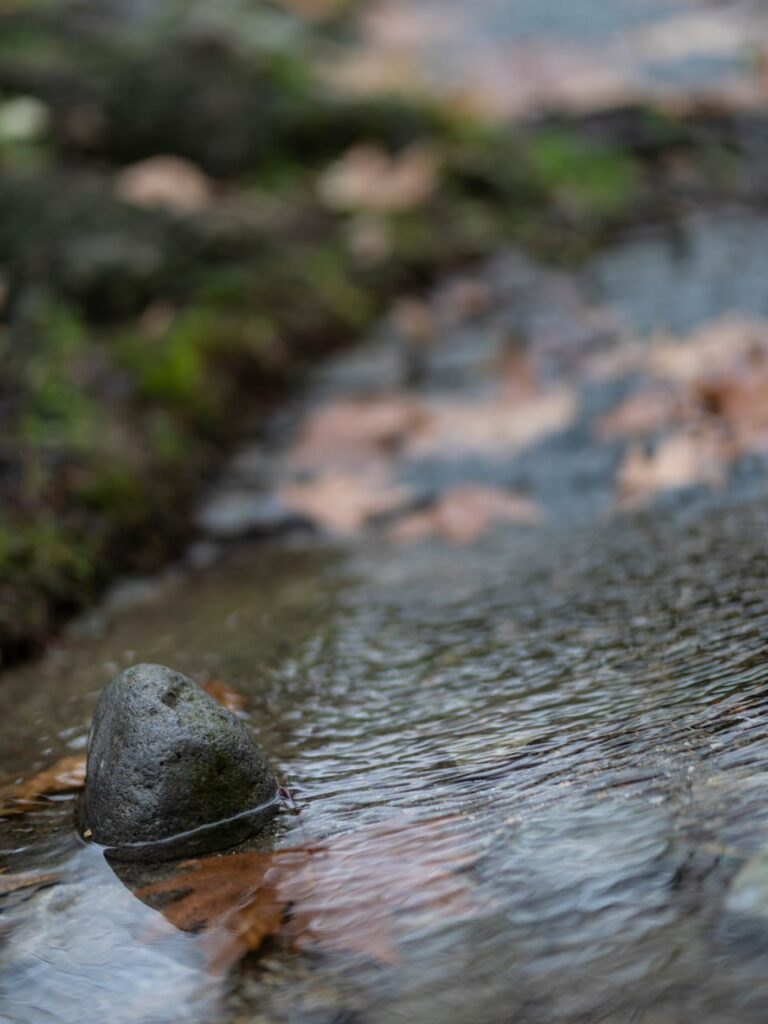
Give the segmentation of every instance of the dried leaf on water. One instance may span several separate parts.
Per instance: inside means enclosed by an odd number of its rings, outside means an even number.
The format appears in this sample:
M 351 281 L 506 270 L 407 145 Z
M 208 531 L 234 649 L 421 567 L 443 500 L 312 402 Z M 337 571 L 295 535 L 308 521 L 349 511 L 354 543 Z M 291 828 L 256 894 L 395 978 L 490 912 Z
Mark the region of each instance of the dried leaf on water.
M 319 474 L 311 481 L 285 485 L 280 492 L 280 498 L 289 507 L 332 533 L 349 536 L 357 533 L 370 521 L 400 508 L 409 500 L 410 492 L 408 488 L 395 482 L 386 468 L 375 465 L 356 472 L 332 471 Z
M 618 437 L 643 436 L 657 431 L 680 419 L 683 406 L 681 396 L 670 390 L 654 387 L 630 395 L 609 413 L 601 417 L 597 425 L 597 434 L 602 439 L 610 439 Z
M 692 385 L 703 379 L 737 374 L 755 361 L 768 356 L 768 321 L 747 319 L 734 314 L 707 323 L 687 337 L 661 337 L 656 339 L 648 357 L 648 370 L 658 379 Z
M 391 538 L 405 543 L 435 537 L 459 544 L 466 544 L 472 542 L 494 525 L 506 522 L 533 524 L 540 522 L 544 515 L 539 505 L 524 496 L 507 490 L 477 485 L 464 485 L 445 492 L 428 508 L 404 517 L 392 528 Z
M 0 788 L 0 815 L 9 816 L 23 813 L 43 805 L 42 797 L 53 796 L 75 793 L 84 786 L 86 761 L 85 755 L 78 754 L 64 757 L 49 768 L 29 778 L 15 781 Z
M 424 415 L 417 401 L 403 393 L 376 397 L 342 399 L 325 404 L 308 416 L 304 423 L 297 443 L 291 454 L 291 462 L 294 467 L 313 469 L 324 466 L 358 466 L 370 461 L 395 454 L 421 423 Z
M 712 438 L 681 432 L 665 438 L 649 451 L 640 443 L 634 444 L 628 449 L 620 468 L 618 476 L 618 493 L 620 502 L 627 507 L 642 504 L 660 492 L 700 484 L 708 486 L 721 486 L 724 481 L 724 469 L 722 453 L 717 443 Z
M 179 874 L 136 891 L 138 897 L 156 907 L 180 930 L 204 932 L 211 968 L 223 970 L 248 952 L 258 950 L 268 938 L 280 937 L 299 950 L 355 954 L 386 963 L 397 960 L 397 947 L 408 923 L 452 919 L 470 909 L 471 883 L 462 871 L 473 863 L 477 854 L 467 843 L 458 818 L 421 823 L 398 823 L 371 827 L 309 846 L 270 853 L 240 853 L 187 862 L 179 865 Z
M 203 684 L 202 689 L 215 699 L 226 708 L 235 714 L 242 715 L 247 712 L 248 704 L 247 698 L 235 690 L 225 681 L 217 677 L 211 677 Z
M 412 438 L 408 448 L 408 455 L 421 456 L 439 451 L 462 452 L 516 452 L 536 443 L 551 435 L 567 428 L 574 420 L 577 409 L 577 396 L 573 389 L 564 387 L 550 389 L 528 397 L 512 398 L 502 395 L 491 396 L 485 401 L 466 402 L 449 400 L 432 402 L 427 407 L 423 426 Z

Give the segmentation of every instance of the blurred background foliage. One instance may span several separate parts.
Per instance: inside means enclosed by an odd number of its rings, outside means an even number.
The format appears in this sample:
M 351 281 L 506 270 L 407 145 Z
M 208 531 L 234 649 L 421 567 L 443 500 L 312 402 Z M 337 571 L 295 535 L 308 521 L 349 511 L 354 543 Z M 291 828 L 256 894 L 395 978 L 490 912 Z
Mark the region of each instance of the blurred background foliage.
M 190 536 L 190 506 L 222 448 L 258 425 L 266 411 L 313 360 L 360 335 L 397 291 L 422 288 L 436 271 L 486 254 L 513 238 L 560 260 L 576 260 L 625 221 L 659 209 L 669 195 L 650 185 L 649 166 L 667 148 L 687 145 L 691 127 L 635 111 L 621 145 L 604 125 L 541 124 L 516 131 L 415 92 L 353 94 L 331 84 L 317 69 L 355 39 L 355 4 L 313 0 L 223 0 L 214 4 L 184 0 L 5 0 L 0 6 L 0 345 L 4 368 L 0 384 L 0 652 L 6 661 L 36 650 L 64 615 L 82 607 L 116 571 L 151 571 Z

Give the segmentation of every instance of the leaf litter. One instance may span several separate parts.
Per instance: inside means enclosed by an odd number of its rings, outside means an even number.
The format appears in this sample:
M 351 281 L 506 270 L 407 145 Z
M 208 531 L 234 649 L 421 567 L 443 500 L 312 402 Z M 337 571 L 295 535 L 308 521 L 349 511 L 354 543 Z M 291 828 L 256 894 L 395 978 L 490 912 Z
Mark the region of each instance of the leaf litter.
M 658 337 L 646 352 L 635 350 L 637 369 L 645 369 L 645 381 L 596 424 L 596 434 L 601 440 L 626 439 L 630 442 L 617 474 L 618 501 L 625 505 L 643 504 L 662 491 L 699 484 L 712 488 L 724 486 L 730 465 L 747 454 L 764 454 L 768 449 L 768 322 L 730 315 L 709 323 L 686 338 Z

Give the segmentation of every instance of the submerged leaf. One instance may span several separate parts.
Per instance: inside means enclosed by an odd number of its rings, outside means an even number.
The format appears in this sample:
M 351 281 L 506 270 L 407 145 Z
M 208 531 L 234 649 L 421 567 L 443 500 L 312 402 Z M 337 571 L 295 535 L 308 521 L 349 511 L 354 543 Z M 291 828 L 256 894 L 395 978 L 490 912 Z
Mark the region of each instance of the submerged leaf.
M 159 910 L 177 929 L 204 933 L 210 966 L 220 971 L 248 952 L 259 950 L 268 938 L 279 937 L 301 950 L 362 955 L 381 962 L 396 961 L 399 938 L 407 932 L 404 917 L 425 922 L 455 918 L 470 908 L 470 885 L 462 870 L 474 863 L 476 852 L 466 841 L 459 818 L 419 823 L 400 823 L 375 826 L 308 846 L 269 853 L 242 853 L 184 862 L 175 876 L 139 889 L 135 895 Z
M 684 433 L 678 433 L 664 439 L 651 451 L 647 451 L 642 444 L 630 446 L 619 471 L 618 482 L 619 500 L 626 506 L 641 505 L 660 492 L 700 484 L 710 486 L 721 486 L 724 480 L 722 452 L 712 438 Z

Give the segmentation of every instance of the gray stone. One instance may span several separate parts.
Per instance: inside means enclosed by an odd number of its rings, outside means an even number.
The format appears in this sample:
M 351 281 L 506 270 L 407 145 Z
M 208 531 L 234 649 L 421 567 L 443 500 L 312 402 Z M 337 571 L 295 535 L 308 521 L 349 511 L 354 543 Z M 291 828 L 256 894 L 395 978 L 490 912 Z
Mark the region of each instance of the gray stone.
M 185 676 L 162 666 L 145 664 L 130 668 L 107 684 L 96 709 L 89 739 L 86 786 L 80 809 L 81 834 L 109 848 L 110 856 L 122 859 L 150 861 L 197 855 L 233 845 L 259 830 L 276 813 L 278 786 L 268 763 L 247 726 Z

